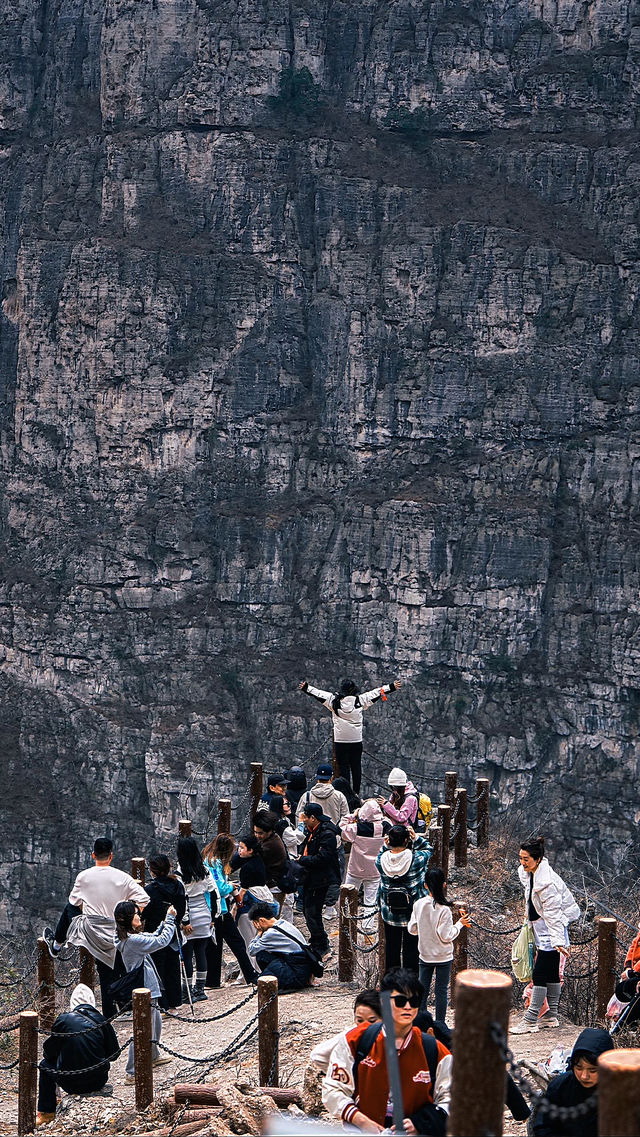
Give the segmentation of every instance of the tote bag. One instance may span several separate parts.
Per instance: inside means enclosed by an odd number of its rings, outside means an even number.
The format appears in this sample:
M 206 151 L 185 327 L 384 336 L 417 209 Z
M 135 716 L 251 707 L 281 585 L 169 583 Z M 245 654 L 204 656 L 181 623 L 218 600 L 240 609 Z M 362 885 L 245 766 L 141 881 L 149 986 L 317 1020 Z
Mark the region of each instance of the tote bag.
M 514 976 L 521 982 L 528 982 L 532 979 L 534 948 L 535 942 L 533 932 L 529 924 L 525 922 L 514 942 L 511 953 L 511 966 Z

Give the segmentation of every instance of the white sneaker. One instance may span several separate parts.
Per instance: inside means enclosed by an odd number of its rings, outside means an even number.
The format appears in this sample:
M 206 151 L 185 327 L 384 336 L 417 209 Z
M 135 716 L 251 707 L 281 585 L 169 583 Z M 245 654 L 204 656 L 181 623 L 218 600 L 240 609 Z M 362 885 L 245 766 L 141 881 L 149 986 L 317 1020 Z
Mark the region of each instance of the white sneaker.
M 323 909 L 323 918 L 328 920 L 332 920 L 337 918 L 338 914 L 335 906 L 330 906 Z
M 536 1021 L 532 1023 L 523 1018 L 517 1025 L 509 1030 L 509 1035 L 522 1035 L 532 1033 L 536 1033 L 540 1030 Z

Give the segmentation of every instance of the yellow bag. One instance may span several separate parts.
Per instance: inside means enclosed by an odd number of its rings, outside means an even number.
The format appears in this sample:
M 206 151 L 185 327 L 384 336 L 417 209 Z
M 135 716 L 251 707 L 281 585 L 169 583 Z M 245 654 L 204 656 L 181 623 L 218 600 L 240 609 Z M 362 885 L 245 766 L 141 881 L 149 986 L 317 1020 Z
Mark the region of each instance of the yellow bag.
M 511 957 L 511 968 L 516 978 L 521 982 L 526 983 L 530 981 L 532 977 L 535 942 L 533 931 L 528 922 L 525 922 L 512 946 Z

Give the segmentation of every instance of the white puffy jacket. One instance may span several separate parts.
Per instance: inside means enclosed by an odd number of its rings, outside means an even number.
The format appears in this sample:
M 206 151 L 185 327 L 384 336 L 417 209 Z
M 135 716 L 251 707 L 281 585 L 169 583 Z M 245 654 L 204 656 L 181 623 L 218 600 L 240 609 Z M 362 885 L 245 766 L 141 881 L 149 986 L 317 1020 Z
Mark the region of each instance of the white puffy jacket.
M 546 857 L 543 857 L 533 875 L 532 899 L 534 907 L 546 924 L 550 940 L 555 948 L 566 943 L 565 930 L 569 924 L 580 917 L 580 910 L 569 888 L 559 875 L 552 869 Z M 518 872 L 525 896 L 525 906 L 529 898 L 529 885 L 530 875 L 520 864 Z
M 339 712 L 334 712 L 332 704 L 335 693 L 316 688 L 307 683 L 305 691 L 329 710 L 332 714 L 334 742 L 361 742 L 363 735 L 363 711 L 367 709 L 376 701 L 382 698 L 382 694 L 389 695 L 395 688 L 390 684 L 385 684 L 372 690 L 361 693 L 357 696 L 342 696 Z

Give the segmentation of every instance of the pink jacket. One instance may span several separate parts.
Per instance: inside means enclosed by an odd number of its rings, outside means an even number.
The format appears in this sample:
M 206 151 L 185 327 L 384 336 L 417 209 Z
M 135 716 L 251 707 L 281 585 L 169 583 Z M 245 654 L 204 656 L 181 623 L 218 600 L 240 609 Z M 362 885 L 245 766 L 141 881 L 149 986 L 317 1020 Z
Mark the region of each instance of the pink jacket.
M 340 821 L 343 840 L 350 842 L 352 846 L 349 858 L 348 871 L 352 877 L 365 881 L 375 880 L 380 877 L 375 861 L 383 845 L 383 815 L 380 807 L 374 799 L 367 799 L 359 810 L 358 819 L 351 814 Z M 368 822 L 373 824 L 373 836 L 364 836 L 358 832 L 358 822 Z
M 382 808 L 387 816 L 391 818 L 395 824 L 414 825 L 418 810 L 418 792 L 412 782 L 408 780 L 405 790 L 405 799 L 401 807 L 397 809 L 392 805 L 390 801 L 385 802 Z

